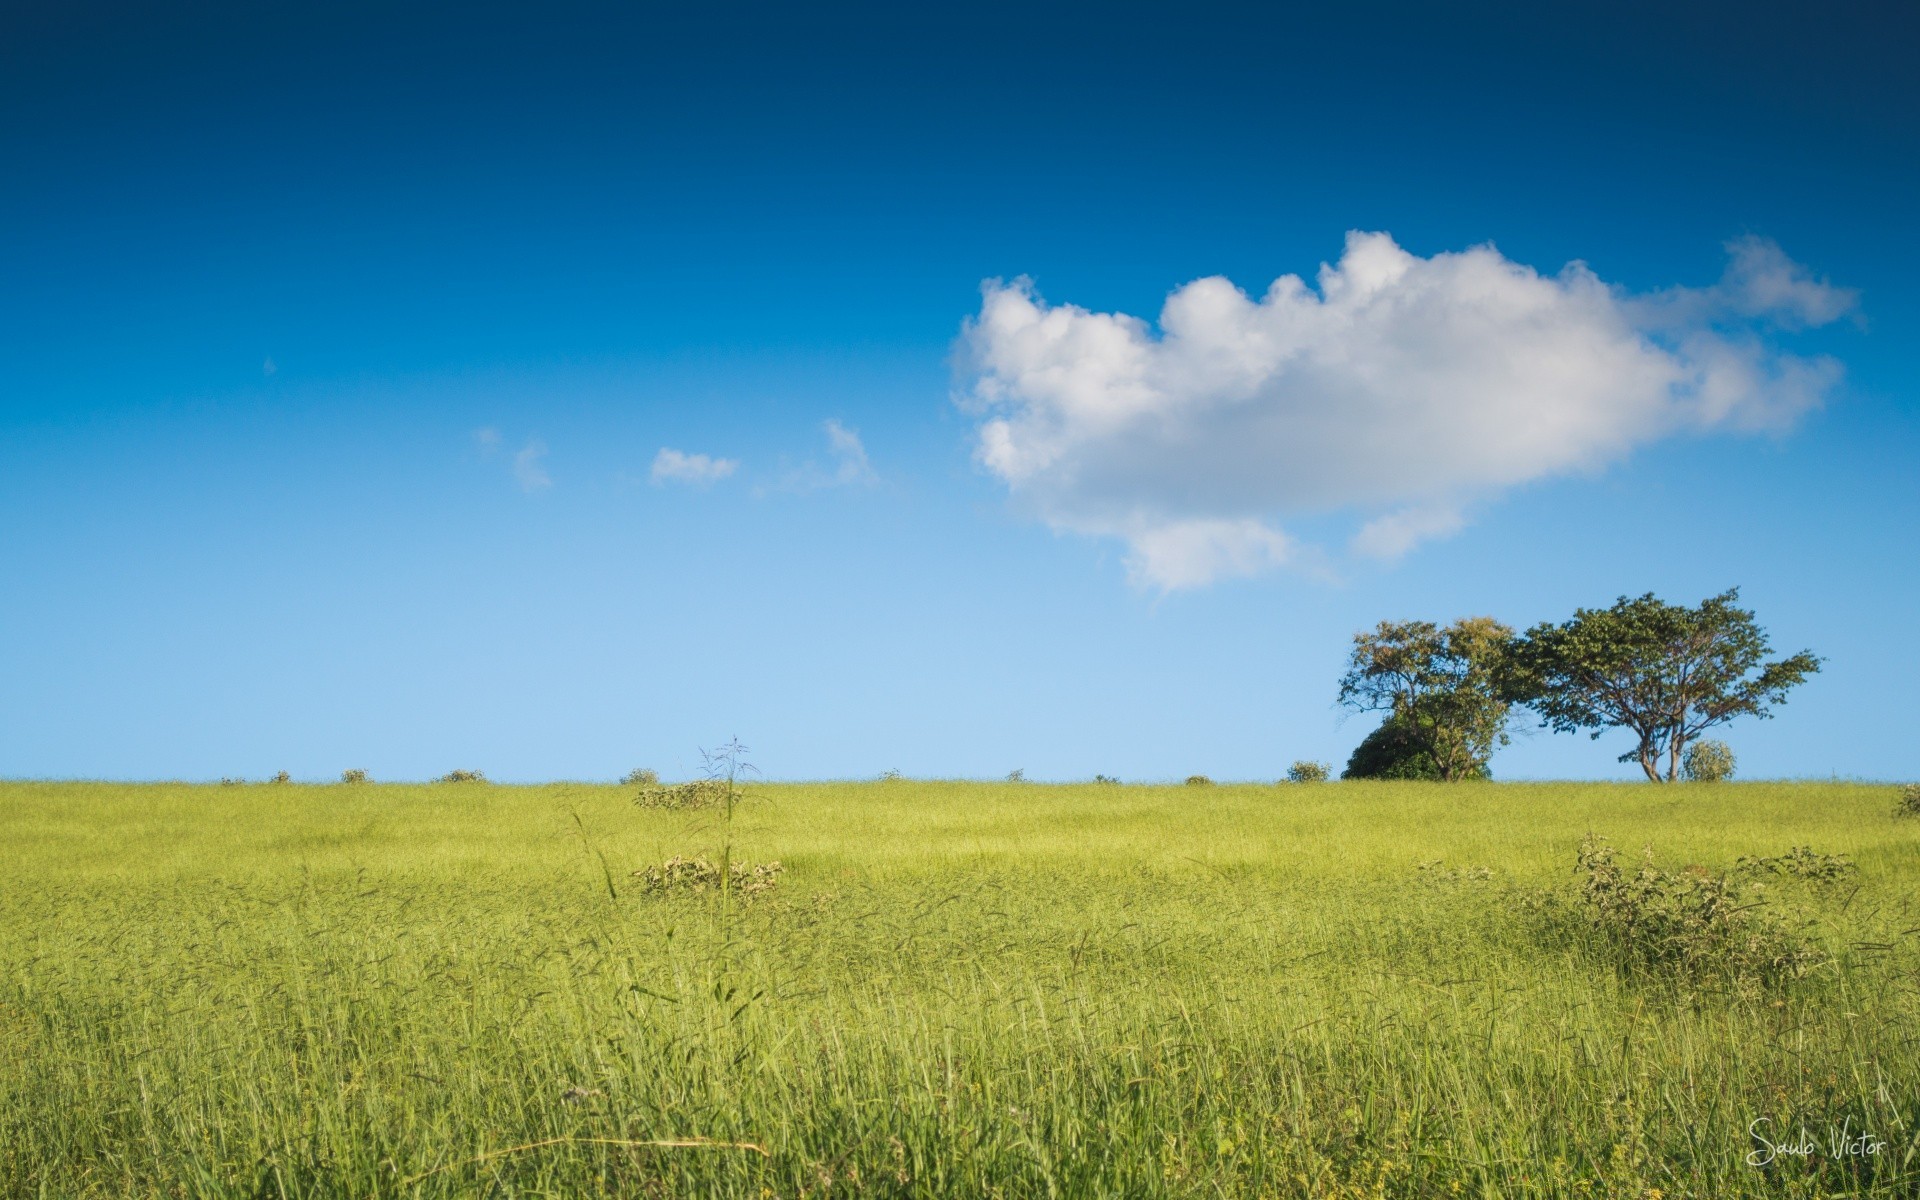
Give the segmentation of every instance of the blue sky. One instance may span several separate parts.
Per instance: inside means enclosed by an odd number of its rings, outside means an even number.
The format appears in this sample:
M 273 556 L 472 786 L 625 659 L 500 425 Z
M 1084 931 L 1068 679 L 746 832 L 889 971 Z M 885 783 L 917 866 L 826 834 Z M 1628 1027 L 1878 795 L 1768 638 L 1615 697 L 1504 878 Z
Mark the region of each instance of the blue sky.
M 699 748 L 738 734 L 769 776 L 975 775 L 1272 778 L 1301 756 L 1340 762 L 1373 723 L 1331 703 L 1349 637 L 1380 619 L 1491 614 L 1521 626 L 1646 590 L 1689 602 L 1738 584 L 1782 651 L 1812 647 L 1828 666 L 1773 719 L 1727 729 L 1746 776 L 1919 776 L 1908 712 L 1920 651 L 1915 629 L 1920 269 L 1920 83 L 1902 60 L 1915 20 L 1896 6 L 1611 5 L 1272 9 L 1178 6 L 774 8 L 207 6 L 166 13 L 81 4 L 0 19 L 0 772 L 13 777 L 427 776 L 468 766 L 505 780 L 692 773 Z M 1534 734 L 1495 758 L 1497 777 L 1628 778 L 1623 741 Z M 1338 310 L 1320 268 L 1368 279 L 1348 232 L 1381 232 L 1388 305 Z M 1038 345 L 987 319 L 982 283 L 1031 279 L 1031 326 L 1086 334 Z M 1221 364 L 1244 350 L 1263 381 L 1222 409 Z M 1173 295 L 1195 301 L 1185 336 L 1155 326 Z M 1385 429 L 1412 431 L 1379 458 L 1353 449 Z M 1190 283 L 1219 275 L 1247 295 L 1240 307 Z M 1282 328 L 1301 357 L 1260 360 Z M 1286 274 L 1305 292 L 1261 302 Z

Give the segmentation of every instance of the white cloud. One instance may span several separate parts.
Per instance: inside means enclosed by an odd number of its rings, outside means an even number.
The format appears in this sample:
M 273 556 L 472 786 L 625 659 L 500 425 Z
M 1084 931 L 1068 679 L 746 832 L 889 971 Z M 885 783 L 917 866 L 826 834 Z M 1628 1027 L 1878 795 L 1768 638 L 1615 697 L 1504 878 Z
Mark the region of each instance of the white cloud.
M 871 465 L 861 439 L 856 431 L 845 427 L 838 419 L 828 419 L 823 425 L 829 441 L 830 451 L 836 463 L 831 480 L 838 485 L 869 484 L 877 481 L 877 476 Z
M 513 461 L 513 475 L 523 491 L 531 492 L 551 487 L 552 481 L 542 462 L 549 451 L 544 441 L 536 439 L 528 443 L 515 454 Z
M 477 450 L 484 456 L 490 455 L 498 450 L 502 440 L 502 436 L 498 428 L 484 427 L 473 430 L 471 436 Z
M 1580 262 L 1545 276 L 1487 246 L 1422 259 L 1380 233 L 1350 233 L 1340 263 L 1321 267 L 1315 285 L 1284 275 L 1256 301 L 1220 277 L 1200 279 L 1171 293 L 1156 329 L 1136 317 L 1045 304 L 1026 280 L 987 283 L 981 310 L 961 336 L 972 385 L 961 404 L 980 418 L 976 455 L 1024 507 L 1058 530 L 1125 539 L 1135 580 L 1170 591 L 1302 560 L 1274 520 L 1347 509 L 1369 519 L 1348 547 L 1362 557 L 1391 558 L 1463 527 L 1463 505 L 1536 478 L 1599 469 L 1664 436 L 1715 429 L 1785 429 L 1838 383 L 1838 363 L 1784 353 L 1766 340 L 1767 331 L 1829 323 L 1853 309 L 1855 295 L 1814 278 L 1767 241 L 1731 242 L 1727 274 L 1713 287 L 1630 295 L 1603 282 Z
M 1433 507 L 1408 507 L 1385 514 L 1366 523 L 1352 538 L 1349 549 L 1363 557 L 1385 560 L 1399 559 L 1420 542 L 1450 536 L 1464 527 L 1464 516 L 1452 506 L 1441 505 Z
M 775 491 L 803 494 L 834 487 L 873 485 L 880 479 L 872 466 L 859 434 L 836 419 L 827 419 L 822 426 L 828 441 L 830 464 L 825 468 L 815 459 L 809 458 L 784 471 L 774 485 L 756 490 L 756 496 Z
M 1135 584 L 1169 591 L 1199 586 L 1224 578 L 1253 576 L 1286 564 L 1293 556 L 1294 545 L 1286 535 L 1256 520 L 1193 519 L 1144 524 L 1128 536 L 1130 550 L 1126 562 L 1129 577 Z
M 739 465 L 737 460 L 711 457 L 705 454 L 687 454 L 671 448 L 661 448 L 652 462 L 650 481 L 657 487 L 669 482 L 707 486 L 734 475 Z

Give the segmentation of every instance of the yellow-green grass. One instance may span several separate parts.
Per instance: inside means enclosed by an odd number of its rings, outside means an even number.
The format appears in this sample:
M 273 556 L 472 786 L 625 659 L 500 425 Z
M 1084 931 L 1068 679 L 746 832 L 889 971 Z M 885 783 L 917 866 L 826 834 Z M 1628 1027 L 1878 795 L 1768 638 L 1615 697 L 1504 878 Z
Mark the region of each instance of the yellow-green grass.
M 15 1196 L 1653 1196 L 1889 1195 L 1920 1194 L 1920 821 L 1893 817 L 1893 788 L 1846 784 L 1063 786 L 901 782 L 751 786 L 730 827 L 716 812 L 636 809 L 629 789 L 601 786 L 0 784 L 0 1195 Z M 1853 858 L 1858 876 L 1833 888 L 1775 883 L 1770 900 L 1834 957 L 1806 978 L 1775 986 L 1729 977 L 1634 974 L 1528 905 L 1542 893 L 1578 898 L 1573 856 L 1584 833 L 1714 871 L 1800 845 Z M 748 905 L 646 896 L 629 873 L 651 862 L 730 847 L 733 858 L 786 865 L 773 897 Z M 1770 1142 L 1807 1130 L 1815 1152 L 1749 1166 L 1758 1119 Z M 1833 1128 L 1871 1137 L 1877 1153 L 1834 1155 Z

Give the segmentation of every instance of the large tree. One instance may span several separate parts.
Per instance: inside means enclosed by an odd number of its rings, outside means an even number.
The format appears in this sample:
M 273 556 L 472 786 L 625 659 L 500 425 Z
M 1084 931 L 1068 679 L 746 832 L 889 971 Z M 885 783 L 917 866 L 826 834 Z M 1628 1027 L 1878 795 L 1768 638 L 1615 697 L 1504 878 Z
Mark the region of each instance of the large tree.
M 1532 707 L 1556 733 L 1589 730 L 1594 738 L 1615 727 L 1635 733 L 1639 743 L 1619 761 L 1637 761 L 1651 781 L 1677 780 L 1685 746 L 1705 730 L 1741 716 L 1769 717 L 1769 706 L 1784 702 L 1788 691 L 1819 670 L 1820 660 L 1807 650 L 1769 663 L 1770 642 L 1750 611 L 1737 607 L 1737 587 L 1691 608 L 1662 602 L 1650 593 L 1633 600 L 1623 596 L 1609 609 L 1578 609 L 1569 622 L 1538 625 L 1510 645 L 1501 674 L 1501 694 L 1510 701 Z
M 1339 702 L 1354 709 L 1387 713 L 1403 757 L 1423 756 L 1440 780 L 1485 778 L 1486 765 L 1496 747 L 1506 743 L 1509 704 L 1495 686 L 1511 629 L 1489 617 L 1472 617 L 1442 627 L 1427 621 L 1383 622 L 1373 630 L 1355 635 L 1347 671 L 1340 683 Z

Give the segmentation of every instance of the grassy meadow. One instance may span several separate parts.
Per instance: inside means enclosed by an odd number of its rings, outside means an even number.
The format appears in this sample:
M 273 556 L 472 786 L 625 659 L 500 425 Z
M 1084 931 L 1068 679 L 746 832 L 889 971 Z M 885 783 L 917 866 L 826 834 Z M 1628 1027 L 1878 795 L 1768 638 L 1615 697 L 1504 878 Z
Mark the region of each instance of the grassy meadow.
M 715 810 L 641 810 L 616 786 L 0 784 L 0 1197 L 916 1196 L 1585 1197 L 1912 1196 L 1920 1193 L 1920 820 L 1893 817 L 1894 788 L 1851 784 L 1073 786 L 895 782 L 752 785 L 729 826 Z M 1661 865 L 1717 872 L 1798 846 L 1850 857 L 1858 871 L 1836 882 L 1770 879 L 1767 904 L 1827 958 L 1793 980 L 1633 968 L 1579 927 L 1575 852 L 1589 831 L 1607 835 L 1629 864 L 1650 844 Z M 755 899 L 648 895 L 635 870 L 731 845 L 734 859 L 784 864 L 776 889 Z M 1786 1148 L 1758 1167 L 1752 1121 Z

